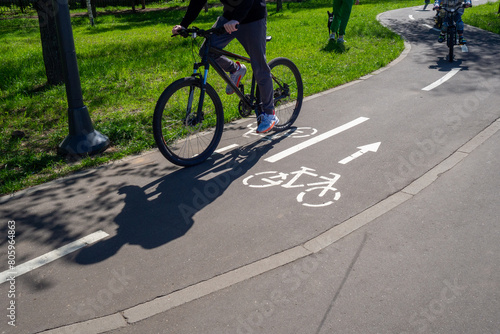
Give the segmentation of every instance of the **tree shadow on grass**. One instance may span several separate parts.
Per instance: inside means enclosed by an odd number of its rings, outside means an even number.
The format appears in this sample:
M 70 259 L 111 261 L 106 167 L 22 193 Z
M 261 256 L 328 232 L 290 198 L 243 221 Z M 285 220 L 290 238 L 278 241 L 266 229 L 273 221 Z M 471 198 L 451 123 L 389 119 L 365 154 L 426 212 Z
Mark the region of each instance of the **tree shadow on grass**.
M 100 15 L 97 16 L 96 21 L 97 23 L 95 28 L 87 29 L 82 33 L 89 35 L 96 35 L 112 31 L 124 31 L 152 26 L 167 25 L 168 27 L 172 27 L 180 22 L 185 13 L 185 9 L 182 8 L 177 10 L 163 9 L 154 11 L 138 12 L 134 13 L 130 12 L 124 12 L 104 14 L 101 16 L 114 16 L 114 22 L 119 24 L 106 27 L 99 26 L 99 21 Z M 223 11 L 211 10 L 208 12 L 202 12 L 195 21 L 194 25 L 211 24 L 215 21 L 218 16 L 222 14 Z M 88 26 L 88 18 L 80 17 L 82 18 L 73 19 L 77 25 Z M 171 37 L 167 33 L 165 37 Z M 169 28 L 167 32 L 171 32 Z

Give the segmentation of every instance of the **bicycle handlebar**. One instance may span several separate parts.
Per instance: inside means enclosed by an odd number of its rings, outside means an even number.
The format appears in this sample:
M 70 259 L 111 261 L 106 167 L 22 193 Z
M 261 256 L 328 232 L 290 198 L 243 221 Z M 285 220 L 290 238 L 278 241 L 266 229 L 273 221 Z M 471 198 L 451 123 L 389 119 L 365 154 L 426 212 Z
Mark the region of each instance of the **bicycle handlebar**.
M 178 36 L 178 35 L 183 37 L 186 38 L 190 36 L 196 37 L 197 36 L 208 37 L 208 36 L 213 34 L 218 35 L 222 35 L 227 33 L 223 25 L 222 27 L 208 29 L 208 30 L 201 29 L 197 27 L 187 28 L 179 30 L 177 35 L 172 35 L 172 37 Z M 236 25 L 236 29 L 238 29 L 240 25 Z
M 472 7 L 472 4 L 470 4 L 467 6 L 466 7 L 466 3 L 462 3 L 456 8 L 453 9 L 464 8 L 468 8 Z M 437 6 L 432 9 L 434 10 L 440 10 L 442 9 L 446 11 L 451 11 L 445 7 L 439 6 Z

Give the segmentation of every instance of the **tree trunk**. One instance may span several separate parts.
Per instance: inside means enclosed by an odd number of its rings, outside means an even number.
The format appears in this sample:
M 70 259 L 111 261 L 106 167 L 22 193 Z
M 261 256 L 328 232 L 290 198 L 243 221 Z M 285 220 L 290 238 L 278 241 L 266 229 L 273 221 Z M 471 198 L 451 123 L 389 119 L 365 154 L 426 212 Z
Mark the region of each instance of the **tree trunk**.
M 22 14 L 23 12 L 24 14 L 24 10 L 25 6 L 23 0 L 19 0 L 19 6 Z
M 91 0 L 87 0 L 87 8 L 89 19 L 91 26 L 93 26 L 95 25 L 94 21 L 94 17 L 92 7 Z
M 56 85 L 64 83 L 64 79 L 61 61 L 61 57 L 58 42 L 56 25 L 55 20 L 55 15 L 52 4 L 52 0 L 39 0 L 34 3 L 35 10 L 37 10 L 40 30 L 43 57 L 47 79 L 49 84 Z
M 277 6 L 276 11 L 278 12 L 282 10 L 282 0 L 277 0 Z

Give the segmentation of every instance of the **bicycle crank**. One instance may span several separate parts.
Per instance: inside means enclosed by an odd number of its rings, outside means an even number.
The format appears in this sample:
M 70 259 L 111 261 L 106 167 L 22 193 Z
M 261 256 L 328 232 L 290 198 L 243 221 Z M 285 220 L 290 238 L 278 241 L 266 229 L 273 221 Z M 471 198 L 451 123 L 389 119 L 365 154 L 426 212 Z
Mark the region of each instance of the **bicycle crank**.
M 240 100 L 238 106 L 238 110 L 241 116 L 243 117 L 247 117 L 252 113 L 252 109 L 245 103 L 244 104 L 243 100 Z M 246 94 L 245 97 L 249 100 L 251 99 L 250 94 Z

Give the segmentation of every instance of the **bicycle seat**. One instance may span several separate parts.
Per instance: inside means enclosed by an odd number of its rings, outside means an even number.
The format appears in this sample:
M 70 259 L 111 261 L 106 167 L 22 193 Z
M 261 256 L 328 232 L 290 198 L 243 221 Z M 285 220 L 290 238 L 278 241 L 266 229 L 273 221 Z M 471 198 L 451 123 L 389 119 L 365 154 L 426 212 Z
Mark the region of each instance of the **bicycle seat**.
M 271 41 L 272 37 L 273 36 L 266 36 L 266 42 L 267 42 Z

